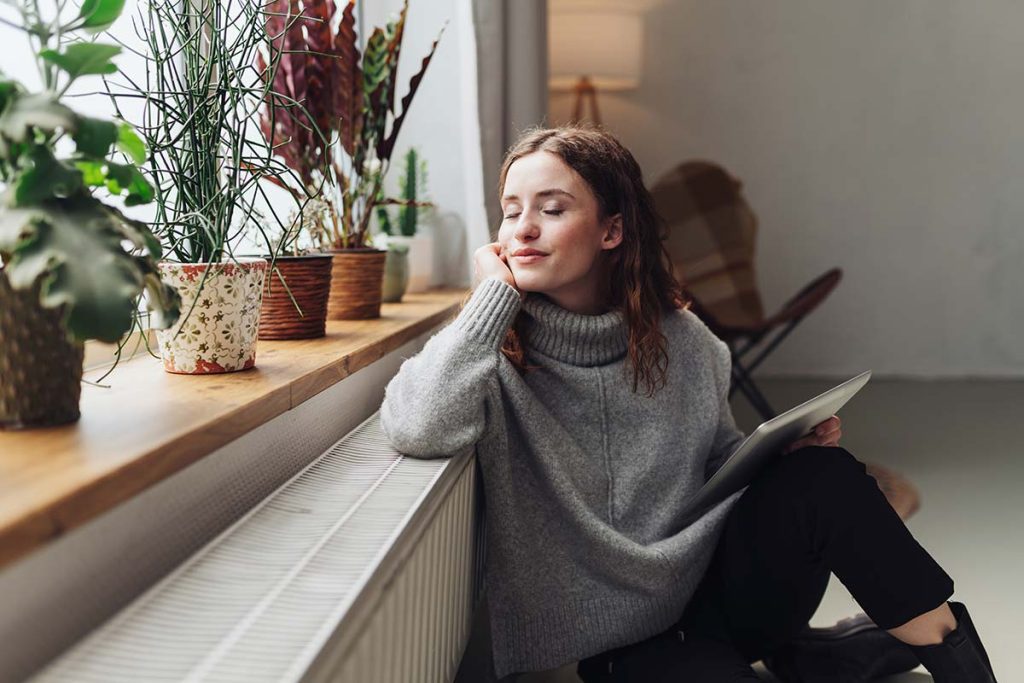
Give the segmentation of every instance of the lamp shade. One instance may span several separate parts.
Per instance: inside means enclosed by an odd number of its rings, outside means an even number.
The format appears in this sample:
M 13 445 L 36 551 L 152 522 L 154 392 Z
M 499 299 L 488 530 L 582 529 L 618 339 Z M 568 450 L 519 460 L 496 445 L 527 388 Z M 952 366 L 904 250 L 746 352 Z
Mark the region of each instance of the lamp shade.
M 554 7 L 549 18 L 550 87 L 554 89 L 569 89 L 584 76 L 589 77 L 594 86 L 602 90 L 623 90 L 637 87 L 640 82 L 643 26 L 641 14 L 628 6 L 589 10 L 576 7 L 561 9 Z

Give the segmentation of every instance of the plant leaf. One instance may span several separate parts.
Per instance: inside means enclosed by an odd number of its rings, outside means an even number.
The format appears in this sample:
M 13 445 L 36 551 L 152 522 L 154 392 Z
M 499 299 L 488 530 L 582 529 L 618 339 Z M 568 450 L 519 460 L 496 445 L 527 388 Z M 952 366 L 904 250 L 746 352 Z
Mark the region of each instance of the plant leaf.
M 59 129 L 74 130 L 77 125 L 78 117 L 71 109 L 57 101 L 52 94 L 26 94 L 14 93 L 11 101 L 0 116 L 0 135 L 14 142 L 22 142 L 33 139 L 33 127 L 47 133 L 52 133 Z
M 12 287 L 27 288 L 38 278 L 44 278 L 40 302 L 45 307 L 68 306 L 67 328 L 78 340 L 97 339 L 109 342 L 117 341 L 130 327 L 136 299 L 147 284 L 146 278 L 154 269 L 152 262 L 140 269 L 140 257 L 126 252 L 122 246 L 122 240 L 130 240 L 140 249 L 146 241 L 133 226 L 126 225 L 122 215 L 94 198 L 86 196 L 32 207 L 11 209 L 0 213 L 0 244 L 11 235 L 18 235 L 17 243 L 5 268 Z M 172 300 L 156 301 L 165 307 L 162 313 L 174 315 Z
M 355 0 L 349 0 L 345 8 L 342 19 L 334 38 L 334 49 L 339 58 L 335 95 L 335 110 L 340 117 L 340 135 L 343 148 L 350 158 L 355 156 L 356 143 L 360 136 L 363 123 L 363 86 L 360 70 L 360 54 L 355 29 Z
M 77 127 L 72 136 L 76 144 L 77 150 L 84 155 L 98 157 L 105 157 L 117 139 L 118 135 L 117 127 L 113 122 L 80 116 Z
M 137 258 L 140 269 L 144 269 L 144 289 L 147 295 L 147 309 L 150 313 L 150 327 L 157 329 L 168 329 L 178 320 L 180 313 L 180 296 L 175 288 L 161 280 L 159 273 L 147 259 Z
M 79 17 L 85 21 L 79 26 L 91 33 L 99 32 L 108 28 L 120 16 L 125 4 L 125 0 L 84 0 Z
M 134 206 L 151 202 L 155 196 L 151 185 L 134 165 L 126 165 L 107 162 L 107 178 L 106 187 L 112 194 L 120 194 L 124 191 L 128 191 L 125 201 L 126 206 Z
M 408 8 L 408 0 L 403 0 L 403 4 L 390 41 L 388 53 L 389 57 L 389 66 L 391 77 L 389 84 L 389 91 L 387 94 L 387 105 L 388 111 L 394 113 L 395 109 L 394 104 L 394 100 L 397 87 L 396 83 L 401 45 L 404 34 L 404 30 Z
M 152 202 L 154 196 L 154 188 L 134 165 L 128 164 L 120 164 L 100 159 L 82 159 L 75 161 L 75 166 L 82 174 L 84 184 L 89 187 L 104 187 L 114 195 L 120 195 L 126 192 L 125 203 L 128 207 Z
M 83 189 L 82 173 L 75 168 L 67 166 L 55 158 L 48 147 L 34 144 L 28 153 L 27 158 L 31 165 L 14 182 L 16 204 L 22 206 L 38 203 L 53 198 L 68 198 Z
M 82 75 L 103 74 L 111 74 L 117 72 L 117 66 L 110 61 L 115 56 L 121 52 L 120 46 L 98 43 L 74 43 L 66 47 L 64 53 L 59 53 L 54 50 L 43 50 L 38 54 L 45 60 L 54 64 L 71 76 L 72 80 Z
M 334 47 L 334 35 L 331 29 L 331 21 L 335 11 L 333 0 L 304 0 L 303 12 L 307 35 L 305 68 L 307 80 L 307 97 L 304 103 L 316 128 L 310 134 L 311 146 L 306 152 L 310 165 L 325 173 L 331 156 L 329 147 L 333 130 L 340 127 L 341 111 L 337 110 L 337 82 L 341 71 L 345 69 Z
M 387 83 L 392 80 L 389 55 L 393 25 L 389 24 L 386 29 L 376 27 L 367 41 L 363 59 L 362 79 L 364 118 L 359 140 L 355 145 L 354 165 L 356 169 L 362 168 L 363 156 L 370 145 L 377 145 L 384 136 L 387 119 L 386 105 L 388 97 L 387 92 L 388 88 Z
M 118 126 L 117 137 L 117 148 L 132 160 L 135 164 L 143 164 L 147 158 L 145 144 L 130 124 L 123 122 Z
M 441 31 L 433 44 L 429 53 L 423 58 L 419 72 L 413 76 L 410 82 L 408 93 L 401 99 L 402 112 L 394 121 L 392 128 L 387 138 L 378 143 L 377 156 L 382 160 L 389 160 L 399 132 L 410 107 L 413 98 L 436 50 L 444 30 L 443 26 Z
M 11 80 L 0 80 L 0 112 L 7 108 L 6 107 L 9 100 L 12 95 L 16 96 L 24 91 L 22 89 L 18 82 Z

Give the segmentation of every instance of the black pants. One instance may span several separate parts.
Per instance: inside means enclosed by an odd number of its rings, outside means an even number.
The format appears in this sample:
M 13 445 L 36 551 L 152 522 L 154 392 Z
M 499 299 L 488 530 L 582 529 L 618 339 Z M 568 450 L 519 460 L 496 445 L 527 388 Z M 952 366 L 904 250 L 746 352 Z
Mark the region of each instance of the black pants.
M 953 593 L 953 581 L 915 540 L 860 461 L 843 448 L 809 447 L 776 458 L 750 485 L 731 512 L 706 575 L 677 623 L 655 637 L 582 660 L 577 669 L 584 682 L 628 681 L 688 683 L 760 680 L 749 665 L 793 638 L 809 621 L 819 606 L 832 571 L 880 628 L 891 629 L 943 604 Z

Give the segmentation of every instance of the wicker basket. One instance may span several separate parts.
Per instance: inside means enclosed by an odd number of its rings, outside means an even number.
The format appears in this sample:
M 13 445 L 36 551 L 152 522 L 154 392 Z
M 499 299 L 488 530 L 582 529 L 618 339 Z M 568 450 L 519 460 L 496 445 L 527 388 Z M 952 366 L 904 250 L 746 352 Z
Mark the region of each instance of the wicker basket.
M 291 340 L 324 337 L 333 258 L 332 254 L 314 254 L 306 256 L 282 256 L 275 261 L 273 273 L 268 274 L 265 282 L 259 327 L 259 340 Z
M 84 345 L 69 340 L 62 323 L 62 310 L 43 308 L 39 302 L 39 282 L 27 290 L 13 290 L 4 272 L 0 269 L 0 428 L 5 429 L 59 425 L 77 421 L 80 415 L 79 405 Z
M 337 250 L 332 251 L 333 259 L 330 293 L 327 318 L 331 320 L 344 320 L 380 318 L 384 267 L 387 251 L 371 248 Z

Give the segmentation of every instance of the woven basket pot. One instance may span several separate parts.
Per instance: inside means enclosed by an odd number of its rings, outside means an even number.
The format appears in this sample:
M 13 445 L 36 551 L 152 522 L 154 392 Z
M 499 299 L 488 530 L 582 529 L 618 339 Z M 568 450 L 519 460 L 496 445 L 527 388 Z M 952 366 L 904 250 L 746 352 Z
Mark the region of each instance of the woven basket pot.
M 80 415 L 79 404 L 82 376 L 83 344 L 70 341 L 62 325 L 62 310 L 43 308 L 39 302 L 39 280 L 32 288 L 13 291 L 4 272 L 0 268 L 0 429 L 11 429 L 59 425 L 77 421 Z
M 265 340 L 291 340 L 324 337 L 333 258 L 332 254 L 314 254 L 305 256 L 283 256 L 276 259 L 273 271 L 266 277 L 261 308 L 258 338 Z
M 177 289 L 181 299 L 181 318 L 169 329 L 156 331 L 165 371 L 179 374 L 209 374 L 239 371 L 255 366 L 256 346 L 264 281 L 269 262 L 262 258 L 239 258 L 230 262 L 189 264 L 159 263 L 162 278 Z
M 343 320 L 379 318 L 382 296 L 383 274 L 387 251 L 373 248 L 332 250 L 333 259 L 327 317 L 331 320 Z

